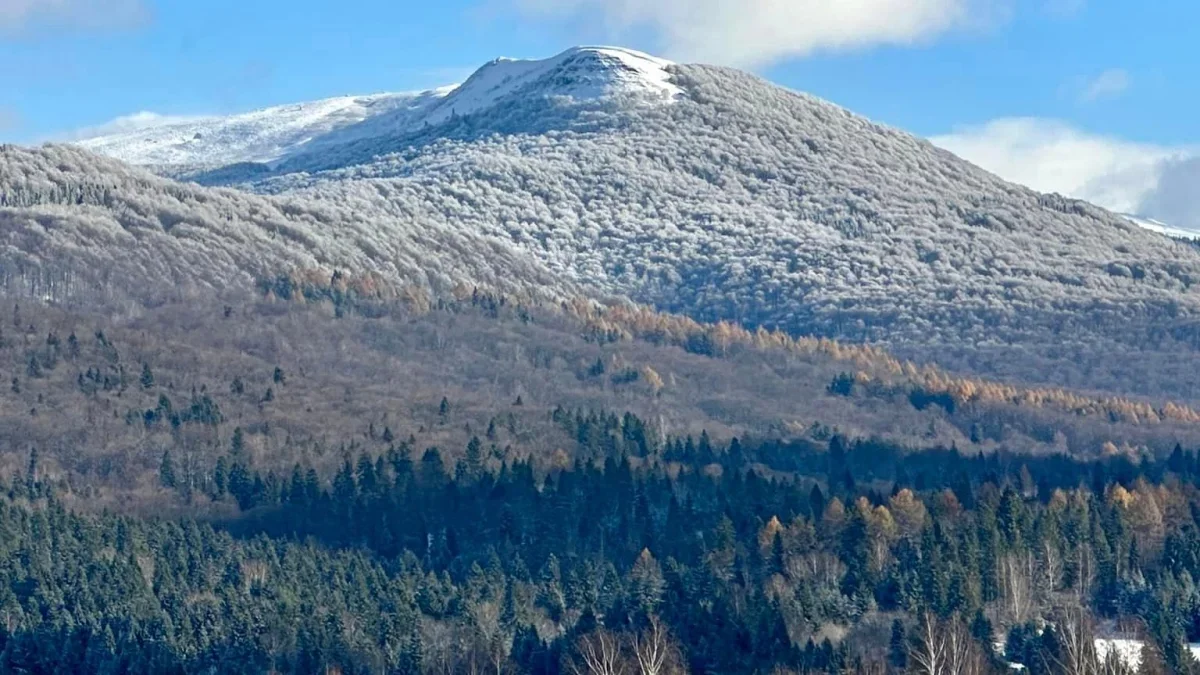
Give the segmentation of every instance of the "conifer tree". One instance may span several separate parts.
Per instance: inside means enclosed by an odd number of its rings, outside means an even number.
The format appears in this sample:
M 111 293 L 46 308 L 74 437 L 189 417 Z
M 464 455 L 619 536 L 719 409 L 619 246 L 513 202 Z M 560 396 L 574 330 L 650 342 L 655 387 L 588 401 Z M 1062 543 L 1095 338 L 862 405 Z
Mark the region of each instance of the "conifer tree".
M 174 463 L 169 450 L 165 450 L 162 455 L 159 470 L 159 475 L 160 483 L 164 488 L 173 489 L 177 487 L 177 481 Z

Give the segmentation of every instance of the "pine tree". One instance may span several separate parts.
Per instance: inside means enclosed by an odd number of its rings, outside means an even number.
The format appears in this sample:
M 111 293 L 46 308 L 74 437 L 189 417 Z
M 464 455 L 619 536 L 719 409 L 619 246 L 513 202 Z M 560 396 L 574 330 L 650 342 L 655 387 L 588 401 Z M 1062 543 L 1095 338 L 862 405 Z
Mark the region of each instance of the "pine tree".
M 908 656 L 908 643 L 905 630 L 903 623 L 900 619 L 895 619 L 892 624 L 889 646 L 889 663 L 900 672 L 907 668 Z
M 770 565 L 770 572 L 773 574 L 784 574 L 786 567 L 786 560 L 784 544 L 781 532 L 776 530 L 773 538 Z
M 245 437 L 243 429 L 237 426 L 234 430 L 231 441 L 231 454 L 237 462 L 244 459 L 245 451 Z
M 666 585 L 660 565 L 648 549 L 643 549 L 634 564 L 629 575 L 629 590 L 631 598 L 641 615 L 647 617 L 653 615 L 662 600 Z
M 213 471 L 213 482 L 214 492 L 213 497 L 218 500 L 224 497 L 227 491 L 228 483 L 228 468 L 225 456 L 222 456 L 218 458 Z
M 160 463 L 159 474 L 160 482 L 162 486 L 169 489 L 173 489 L 177 487 L 176 473 L 173 461 L 169 450 L 164 450 Z
M 230 469 L 228 483 L 228 491 L 239 503 L 240 508 L 247 509 L 253 505 L 253 480 L 249 472 L 241 462 L 235 461 Z
M 40 454 L 37 448 L 35 447 L 30 449 L 30 457 L 28 462 L 26 475 L 27 489 L 27 494 L 32 498 L 36 498 L 38 494 L 38 488 L 41 482 L 40 459 Z
M 467 446 L 464 459 L 467 479 L 472 482 L 477 481 L 481 478 L 485 470 L 481 441 L 476 437 L 472 437 Z
M 35 379 L 43 378 L 43 372 L 41 364 L 37 356 L 31 354 L 28 361 L 26 370 L 28 378 Z
M 413 632 L 408 637 L 400 654 L 396 672 L 402 675 L 419 675 L 424 672 L 423 666 L 422 649 L 422 642 L 419 632 L 414 628 Z
M 154 386 L 155 382 L 154 376 L 148 363 L 143 363 L 140 379 L 140 385 L 143 390 L 149 390 Z

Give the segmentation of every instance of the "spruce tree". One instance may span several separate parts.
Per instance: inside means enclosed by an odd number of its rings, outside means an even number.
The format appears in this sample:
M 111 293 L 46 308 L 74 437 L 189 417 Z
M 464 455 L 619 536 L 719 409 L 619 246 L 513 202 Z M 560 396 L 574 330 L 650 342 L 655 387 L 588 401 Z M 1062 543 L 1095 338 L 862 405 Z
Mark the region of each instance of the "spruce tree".
M 169 489 L 173 489 L 177 487 L 177 481 L 175 467 L 169 450 L 164 450 L 160 463 L 159 474 L 160 482 L 162 486 Z
M 36 355 L 31 354 L 27 363 L 27 369 L 26 367 L 27 376 L 32 379 L 38 379 L 43 377 L 43 372 L 41 364 Z
M 889 663 L 900 672 L 907 668 L 908 656 L 908 644 L 905 630 L 903 622 L 899 619 L 895 619 L 892 623 L 890 640 L 889 645 Z

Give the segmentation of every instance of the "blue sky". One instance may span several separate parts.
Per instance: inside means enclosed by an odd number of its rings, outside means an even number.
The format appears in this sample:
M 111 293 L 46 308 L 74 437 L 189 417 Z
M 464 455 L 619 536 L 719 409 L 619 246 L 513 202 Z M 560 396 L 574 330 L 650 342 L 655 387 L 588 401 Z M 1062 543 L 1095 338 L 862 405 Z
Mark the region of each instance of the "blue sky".
M 788 87 L 811 92 L 873 118 L 924 135 L 1009 178 L 1123 207 L 1117 194 L 1099 194 L 1114 173 L 1124 175 L 1120 190 L 1136 192 L 1159 180 L 1163 162 L 1186 162 L 1200 144 L 1199 53 L 1193 33 L 1200 20 L 1200 2 L 1177 0 L 807 0 L 338 0 L 0 0 L 0 140 L 29 143 L 59 137 L 143 110 L 168 115 L 218 114 L 336 95 L 419 89 L 461 80 L 476 66 L 497 56 L 544 57 L 575 44 L 621 44 L 679 60 L 697 60 L 745 67 Z

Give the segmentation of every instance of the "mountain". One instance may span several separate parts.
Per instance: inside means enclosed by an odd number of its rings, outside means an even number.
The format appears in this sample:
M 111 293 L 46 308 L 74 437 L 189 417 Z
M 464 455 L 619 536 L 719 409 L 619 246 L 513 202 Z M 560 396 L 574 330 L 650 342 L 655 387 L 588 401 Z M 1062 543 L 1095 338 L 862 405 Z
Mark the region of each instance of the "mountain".
M 202 184 L 236 187 L 221 198 L 248 200 L 247 191 L 345 215 L 323 231 L 340 245 L 374 236 L 376 254 L 325 260 L 387 271 L 413 238 L 391 241 L 392 228 L 461 238 L 464 245 L 498 247 L 526 269 L 546 269 L 554 276 L 548 290 L 573 287 L 597 296 L 619 295 L 703 320 L 727 319 L 807 334 L 886 344 L 902 356 L 1005 377 L 1188 398 L 1200 397 L 1200 387 L 1188 375 L 1200 346 L 1200 250 L 1144 230 L 1096 206 L 1015 186 L 904 132 L 873 123 L 834 105 L 731 69 L 672 64 L 638 53 L 612 48 L 577 48 L 543 61 L 499 60 L 486 65 L 459 87 L 430 94 L 280 152 L 219 157 L 197 152 L 171 161 L 208 168 L 233 158 L 238 162 L 214 169 L 170 172 Z M 438 261 L 454 269 L 453 255 L 472 259 L 457 269 L 483 265 L 488 256 L 463 249 Z M 503 277 L 499 261 L 487 275 L 461 274 L 464 279 Z M 340 227 L 353 227 L 356 239 L 336 235 Z

